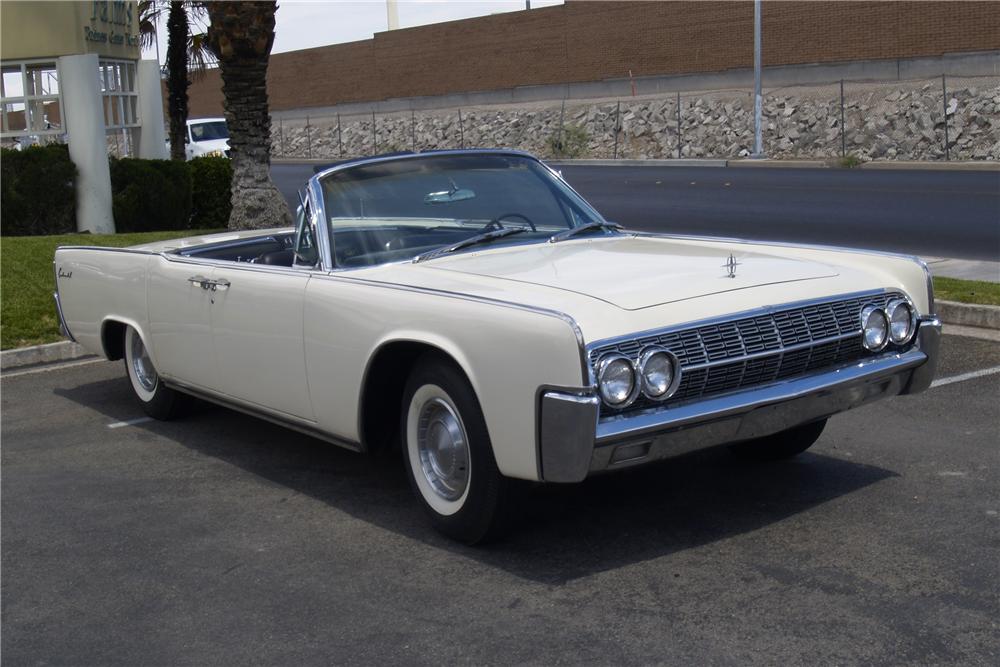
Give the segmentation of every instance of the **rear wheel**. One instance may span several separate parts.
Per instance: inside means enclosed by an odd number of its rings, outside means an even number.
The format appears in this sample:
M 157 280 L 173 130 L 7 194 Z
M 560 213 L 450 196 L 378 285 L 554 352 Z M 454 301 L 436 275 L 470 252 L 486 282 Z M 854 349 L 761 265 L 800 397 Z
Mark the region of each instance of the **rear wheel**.
M 403 441 L 403 458 L 411 486 L 435 528 L 452 539 L 472 544 L 498 537 L 507 526 L 507 512 L 510 501 L 510 481 L 502 476 L 497 467 L 482 412 L 471 386 L 461 371 L 448 361 L 437 356 L 427 356 L 419 362 L 410 377 L 403 397 L 401 430 Z
M 132 326 L 126 327 L 124 346 L 124 359 L 127 373 L 137 400 L 147 414 L 155 419 L 168 420 L 176 414 L 179 403 L 177 392 L 163 385 L 149 355 L 144 342 L 139 334 Z
M 768 436 L 739 443 L 731 446 L 731 450 L 738 456 L 747 460 L 768 461 L 780 460 L 793 457 L 805 451 L 817 441 L 823 432 L 827 419 L 817 421 L 802 425 Z

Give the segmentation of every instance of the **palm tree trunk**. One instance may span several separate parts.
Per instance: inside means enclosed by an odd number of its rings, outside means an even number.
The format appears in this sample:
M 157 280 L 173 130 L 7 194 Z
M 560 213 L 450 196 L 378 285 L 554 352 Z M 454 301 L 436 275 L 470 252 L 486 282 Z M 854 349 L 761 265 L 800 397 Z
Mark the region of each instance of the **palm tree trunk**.
M 229 142 L 233 171 L 231 195 L 232 205 L 229 227 L 233 229 L 269 228 L 291 224 L 291 217 L 286 201 L 270 179 L 270 158 L 271 128 L 266 87 L 266 76 L 270 52 L 274 39 L 276 2 L 237 1 L 233 2 L 213 1 L 206 3 L 211 24 L 208 33 L 208 45 L 218 59 L 223 86 L 225 113 L 230 136 Z
M 189 31 L 187 12 L 183 1 L 175 0 L 170 3 L 167 23 L 168 41 L 166 64 L 168 75 L 167 79 L 170 151 L 172 160 L 185 160 L 186 122 L 189 114 L 188 95 L 189 80 L 188 71 L 188 35 Z

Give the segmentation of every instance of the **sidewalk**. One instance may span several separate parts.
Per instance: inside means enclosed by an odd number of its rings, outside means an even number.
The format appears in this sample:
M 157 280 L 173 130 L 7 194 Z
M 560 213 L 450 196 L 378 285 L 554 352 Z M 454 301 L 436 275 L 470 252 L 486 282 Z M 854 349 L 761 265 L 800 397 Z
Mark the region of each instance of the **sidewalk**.
M 981 261 L 944 258 L 923 257 L 931 271 L 932 275 L 944 277 L 968 280 L 976 280 L 1000 283 L 1000 261 Z

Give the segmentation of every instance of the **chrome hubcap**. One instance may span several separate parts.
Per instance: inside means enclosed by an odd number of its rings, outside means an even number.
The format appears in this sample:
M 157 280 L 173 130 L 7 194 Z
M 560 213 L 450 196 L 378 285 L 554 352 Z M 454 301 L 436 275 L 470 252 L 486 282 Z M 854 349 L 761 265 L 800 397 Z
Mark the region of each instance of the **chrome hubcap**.
M 433 398 L 424 403 L 420 410 L 417 428 L 417 444 L 423 476 L 436 494 L 449 501 L 454 501 L 460 498 L 466 490 L 469 478 L 469 454 L 468 441 L 463 424 L 451 406 L 445 401 L 439 398 Z
M 147 391 L 153 391 L 157 383 L 157 374 L 150 358 L 141 339 L 138 335 L 134 334 L 131 337 L 131 345 L 132 367 L 135 376 L 139 384 Z

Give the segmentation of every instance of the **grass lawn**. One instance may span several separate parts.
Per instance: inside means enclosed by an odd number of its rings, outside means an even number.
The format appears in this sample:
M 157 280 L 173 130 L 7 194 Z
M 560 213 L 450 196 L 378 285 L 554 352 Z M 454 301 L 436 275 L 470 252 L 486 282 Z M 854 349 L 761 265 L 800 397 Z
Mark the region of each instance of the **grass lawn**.
M 965 280 L 941 277 L 933 277 L 935 299 L 977 304 L 1000 305 L 1000 283 Z
M 105 235 L 77 234 L 50 236 L 4 237 L 0 240 L 0 348 L 7 349 L 63 340 L 58 330 L 58 319 L 53 298 L 54 289 L 53 258 L 56 247 L 62 245 L 127 246 L 174 238 L 224 231 L 218 229 Z

